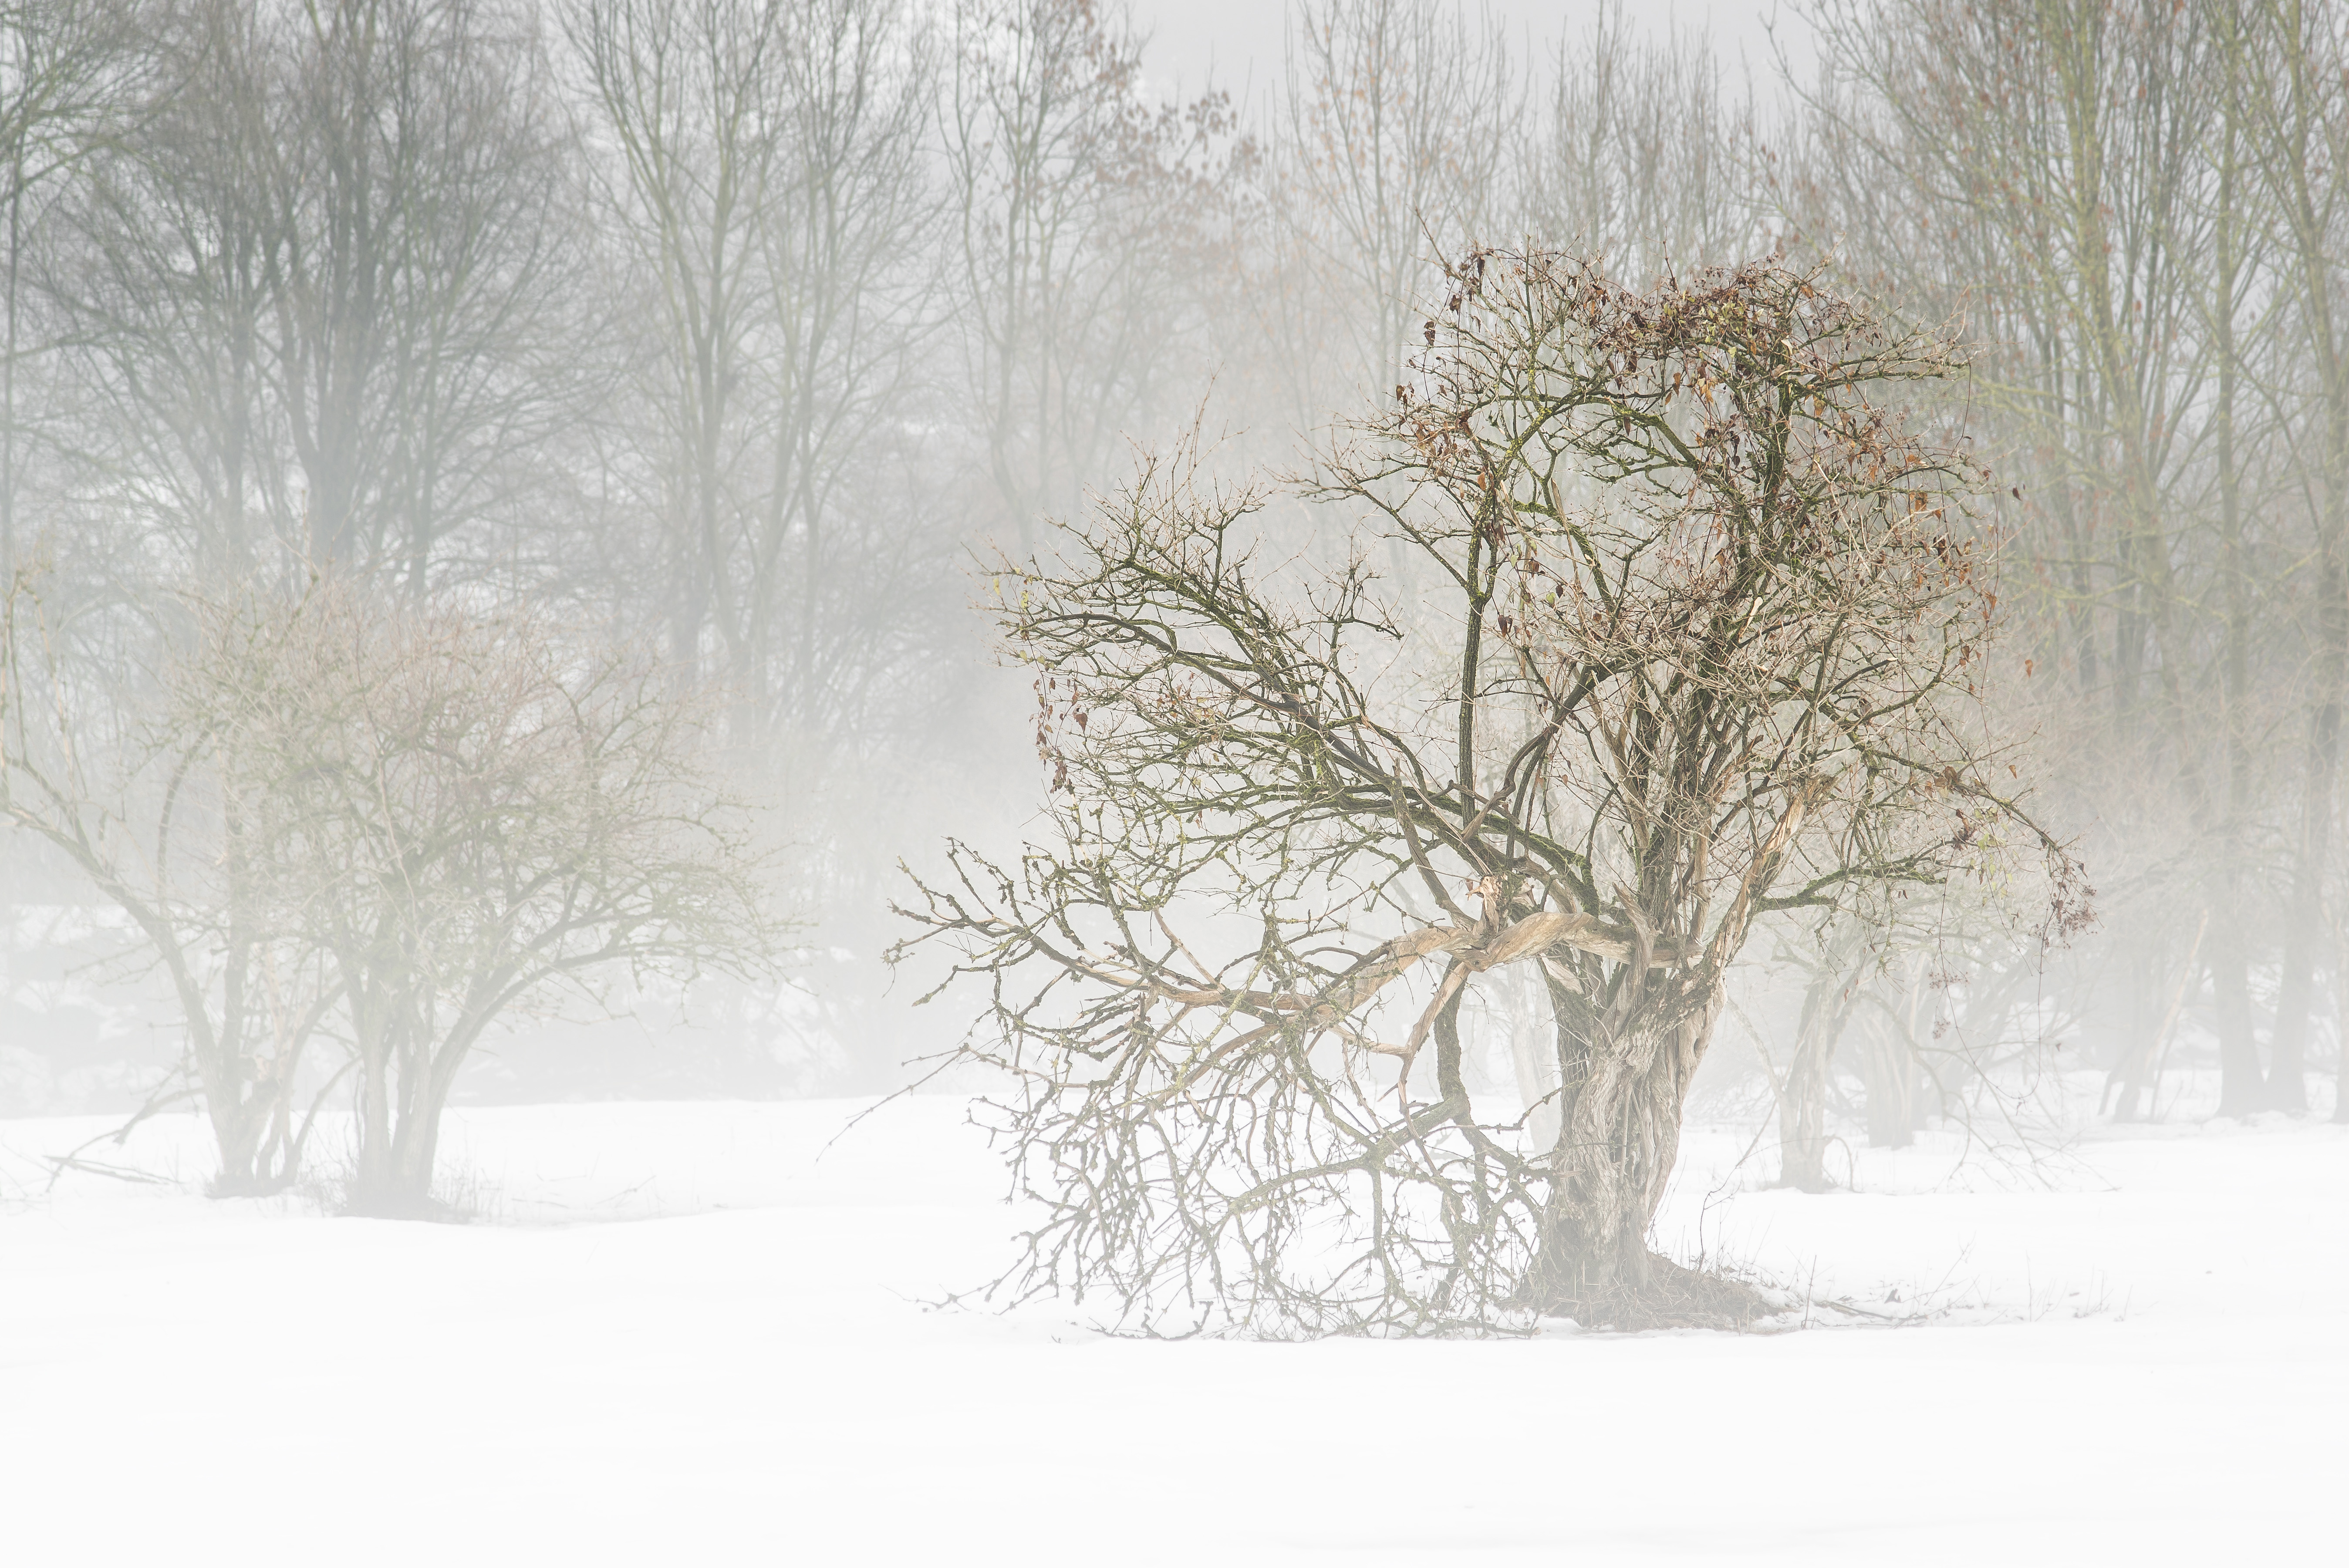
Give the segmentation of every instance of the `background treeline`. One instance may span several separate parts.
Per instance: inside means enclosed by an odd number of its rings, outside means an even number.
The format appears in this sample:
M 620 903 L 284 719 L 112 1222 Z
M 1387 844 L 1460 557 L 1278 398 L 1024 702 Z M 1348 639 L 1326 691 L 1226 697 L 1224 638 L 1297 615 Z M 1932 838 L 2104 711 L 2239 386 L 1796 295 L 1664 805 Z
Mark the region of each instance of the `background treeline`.
M 1817 59 L 1796 74 L 1634 27 L 1613 7 L 1532 39 L 1446 4 L 1376 0 L 1293 3 L 1284 66 L 1252 99 L 1170 94 L 1143 75 L 1143 39 L 1118 5 L 1086 0 L 32 0 L 1 6 L 0 577 L 38 571 L 44 656 L 87 705 L 82 746 L 134 753 L 172 649 L 201 644 L 206 607 L 334 579 L 429 616 L 512 614 L 657 658 L 679 692 L 716 690 L 707 745 L 736 786 L 777 805 L 776 892 L 805 920 L 796 985 L 738 977 L 703 1004 L 698 1047 L 508 1047 L 510 1092 L 843 1089 L 889 1082 L 920 1037 L 879 1000 L 895 864 L 949 832 L 1008 833 L 1037 797 L 1023 691 L 990 665 L 968 603 L 973 550 L 1047 548 L 1041 523 L 1128 469 L 1132 448 L 1201 429 L 1216 462 L 1310 468 L 1314 440 L 1405 381 L 1448 253 L 1528 241 L 1596 253 L 1627 283 L 1785 249 L 1922 321 L 1962 320 L 1974 368 L 1955 407 L 2002 495 L 2004 653 L 1980 677 L 1988 713 L 2037 732 L 2048 825 L 2080 839 L 2103 923 L 2061 955 L 2030 951 L 2000 917 L 1938 907 L 1889 932 L 1787 928 L 1777 945 L 1795 987 L 1760 987 L 1734 1016 L 1757 1037 L 1794 1181 L 1820 1181 L 1839 1099 L 1892 1143 L 1998 1072 L 2053 1063 L 2108 1070 L 2121 1115 L 2161 1108 L 2160 1067 L 2223 1066 L 2225 1109 L 2304 1109 L 2337 1040 L 2342 707 L 2349 678 L 2349 75 L 2342 8 L 2319 4 L 1823 3 L 1807 16 Z M 149 960 L 68 854 L 21 832 L 4 847 L 10 928 L 0 1099 L 12 1110 L 132 1102 L 178 1043 L 106 1009 Z M 1497 1082 L 1539 1001 L 1493 994 L 1473 1007 Z

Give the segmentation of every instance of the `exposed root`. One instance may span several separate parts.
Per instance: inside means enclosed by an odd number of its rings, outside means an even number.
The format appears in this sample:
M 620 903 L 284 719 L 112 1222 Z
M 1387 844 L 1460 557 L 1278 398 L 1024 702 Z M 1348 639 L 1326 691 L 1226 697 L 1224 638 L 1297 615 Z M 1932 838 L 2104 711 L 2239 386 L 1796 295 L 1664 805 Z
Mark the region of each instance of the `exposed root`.
M 1585 1326 L 1634 1331 L 1674 1328 L 1743 1329 L 1785 1308 L 1755 1285 L 1722 1274 L 1692 1269 L 1651 1252 L 1646 1260 L 1646 1281 L 1639 1283 L 1621 1278 L 1586 1295 L 1541 1302 L 1538 1309 L 1544 1315 L 1569 1317 Z

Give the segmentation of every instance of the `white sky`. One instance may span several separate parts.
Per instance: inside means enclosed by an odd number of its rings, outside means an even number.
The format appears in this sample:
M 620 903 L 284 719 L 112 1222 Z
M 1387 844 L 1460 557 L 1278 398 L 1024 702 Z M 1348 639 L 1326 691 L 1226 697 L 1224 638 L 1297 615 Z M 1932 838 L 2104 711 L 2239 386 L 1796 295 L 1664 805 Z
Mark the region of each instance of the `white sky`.
M 1135 23 L 1153 36 L 1146 65 L 1153 75 L 1169 75 L 1181 88 L 1195 91 L 1212 66 L 1216 82 L 1237 95 L 1252 86 L 1254 97 L 1277 85 L 1281 67 L 1285 15 L 1283 0 L 1133 0 Z M 1672 25 L 1709 26 L 1716 35 L 1723 61 L 1733 69 L 1748 65 L 1766 98 L 1772 67 L 1770 18 L 1798 68 L 1808 68 L 1807 32 L 1791 8 L 1775 0 L 1665 0 L 1626 7 L 1634 19 L 1660 28 Z M 1598 0 L 1492 0 L 1483 8 L 1517 40 L 1553 39 L 1562 29 L 1583 30 L 1598 8 Z

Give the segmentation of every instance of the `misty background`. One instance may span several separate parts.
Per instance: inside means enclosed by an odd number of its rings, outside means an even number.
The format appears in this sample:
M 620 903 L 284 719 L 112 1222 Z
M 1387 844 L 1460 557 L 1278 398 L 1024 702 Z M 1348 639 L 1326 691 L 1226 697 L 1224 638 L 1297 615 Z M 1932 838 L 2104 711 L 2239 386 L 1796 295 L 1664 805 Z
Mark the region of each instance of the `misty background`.
M 70 807 L 16 782 L 0 864 L 0 1116 L 132 1112 L 187 1091 L 188 1017 L 148 931 L 38 820 L 105 816 L 129 882 L 169 810 L 142 729 L 204 603 L 240 586 L 290 594 L 326 572 L 460 620 L 519 606 L 714 693 L 705 757 L 761 814 L 765 886 L 791 924 L 772 974 L 651 975 L 533 998 L 481 1036 L 453 1083 L 454 1102 L 859 1094 L 898 1087 L 968 1016 L 911 1006 L 936 976 L 887 971 L 903 861 L 932 865 L 947 838 L 1014 847 L 1045 796 L 1025 678 L 998 667 L 975 602 L 991 552 L 1030 553 L 1150 449 L 1200 430 L 1220 472 L 1309 468 L 1317 439 L 1388 397 L 1440 290 L 1439 256 L 1525 242 L 1595 253 L 1625 284 L 1785 252 L 1918 323 L 1958 322 L 1974 361 L 1949 409 L 1996 479 L 2003 643 L 1982 696 L 2037 761 L 2033 811 L 2085 860 L 2097 923 L 2051 948 L 1997 910 L 1938 907 L 1912 931 L 1787 926 L 1756 944 L 1708 1065 L 1704 1093 L 1778 1130 L 1784 1180 L 1824 1186 L 1838 1138 L 1899 1146 L 1925 1126 L 2012 1123 L 2061 1072 L 2098 1074 L 2100 1115 L 2336 1111 L 2344 851 L 2339 780 L 2349 648 L 2349 99 L 2342 11 L 2325 5 L 1454 5 L 1402 0 L 1123 6 L 1071 0 L 520 0 L 33 1 L 4 8 L 5 380 L 0 380 L 0 576 L 38 581 L 50 701 L 8 715 L 16 758 L 62 746 L 88 789 Z M 1537 1003 L 1486 996 L 1470 1013 L 1483 1088 L 1503 1085 Z M 338 1024 L 301 1061 L 305 1096 L 336 1092 Z

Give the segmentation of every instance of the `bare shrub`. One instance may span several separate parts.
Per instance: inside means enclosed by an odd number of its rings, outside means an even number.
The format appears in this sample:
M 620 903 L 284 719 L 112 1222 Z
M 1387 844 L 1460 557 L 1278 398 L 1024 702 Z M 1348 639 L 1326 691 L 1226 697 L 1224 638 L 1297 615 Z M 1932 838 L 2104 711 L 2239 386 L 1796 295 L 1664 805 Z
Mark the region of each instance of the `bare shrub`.
M 131 690 L 89 676 L 58 655 L 36 576 L 25 576 L 7 603 L 0 648 L 0 805 L 9 821 L 60 849 L 132 921 L 173 990 L 188 1038 L 190 1093 L 203 1099 L 222 1153 L 219 1193 L 275 1191 L 295 1180 L 318 1107 L 347 1078 L 357 1097 L 349 1207 L 372 1212 L 430 1212 L 439 1120 L 460 1068 L 490 1025 L 522 1009 L 601 995 L 616 976 L 770 974 L 782 937 L 766 892 L 770 868 L 751 810 L 704 763 L 709 700 L 650 661 L 557 633 L 543 614 L 411 601 L 335 579 L 316 580 L 296 598 L 267 588 L 185 600 L 190 634 Z M 306 1057 L 332 1039 L 347 1046 L 347 1060 L 297 1106 L 295 1088 Z M 153 717 L 127 711 L 142 696 Z
M 203 655 L 181 678 L 192 699 L 215 703 L 226 741 L 268 779 L 253 839 L 300 939 L 329 972 L 353 1057 L 357 1110 L 352 1209 L 398 1213 L 429 1208 L 440 1118 L 460 1067 L 492 1021 L 567 990 L 594 993 L 615 975 L 763 972 L 779 943 L 750 812 L 703 765 L 704 704 L 678 691 L 669 671 L 627 653 L 565 641 L 538 614 L 405 603 L 326 580 L 289 612 L 256 599 L 209 610 Z

